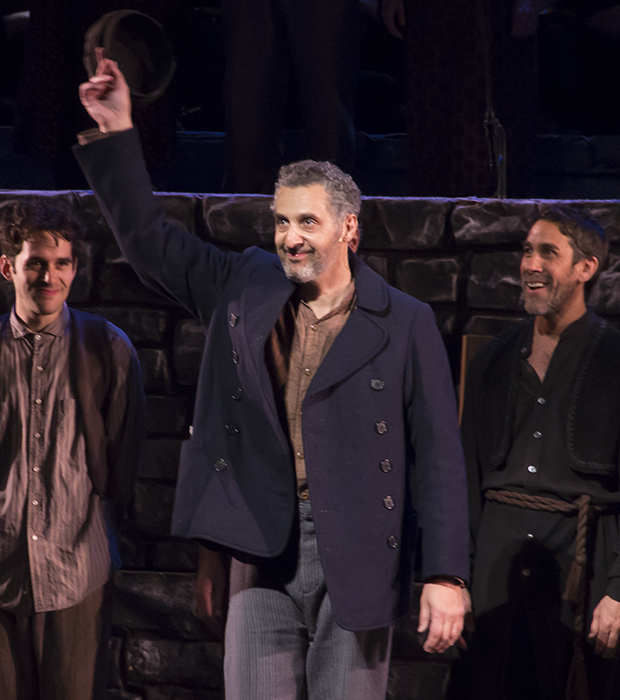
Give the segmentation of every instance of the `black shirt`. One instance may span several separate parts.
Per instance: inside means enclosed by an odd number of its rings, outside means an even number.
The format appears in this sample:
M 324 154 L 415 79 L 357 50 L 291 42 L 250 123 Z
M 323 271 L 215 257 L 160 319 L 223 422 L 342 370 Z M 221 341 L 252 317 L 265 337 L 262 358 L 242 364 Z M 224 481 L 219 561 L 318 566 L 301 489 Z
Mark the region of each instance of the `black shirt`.
M 596 315 L 590 310 L 564 330 L 555 349 L 542 383 L 528 360 L 531 353 L 532 335 L 521 350 L 520 377 L 510 449 L 503 467 L 486 474 L 482 483 L 483 488 L 506 489 L 553 496 L 571 501 L 583 494 L 590 495 L 595 503 L 606 504 L 620 502 L 617 472 L 609 476 L 576 474 L 570 467 L 567 450 L 566 427 L 569 402 L 585 352 L 593 339 L 598 327 Z

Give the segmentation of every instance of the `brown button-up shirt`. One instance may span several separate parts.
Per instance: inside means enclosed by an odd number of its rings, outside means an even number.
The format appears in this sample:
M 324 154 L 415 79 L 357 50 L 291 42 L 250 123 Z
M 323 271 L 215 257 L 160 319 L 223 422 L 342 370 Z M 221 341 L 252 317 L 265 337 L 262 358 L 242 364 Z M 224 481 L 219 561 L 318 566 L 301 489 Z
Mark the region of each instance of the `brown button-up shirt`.
M 57 320 L 39 332 L 32 332 L 20 321 L 13 310 L 0 339 L 0 607 L 19 614 L 62 609 L 78 603 L 107 580 L 110 570 L 110 562 L 104 504 L 94 492 L 87 470 L 84 435 L 76 432 L 76 399 L 72 392 L 69 377 L 69 313 L 66 306 Z
M 310 307 L 296 295 L 284 309 L 271 335 L 271 342 L 267 344 L 266 360 L 271 376 L 282 422 L 287 427 L 292 450 L 294 454 L 298 491 L 301 498 L 308 498 L 308 490 L 302 432 L 302 404 L 312 380 L 334 341 L 346 322 L 355 304 L 355 287 L 352 281 L 342 302 L 319 320 Z

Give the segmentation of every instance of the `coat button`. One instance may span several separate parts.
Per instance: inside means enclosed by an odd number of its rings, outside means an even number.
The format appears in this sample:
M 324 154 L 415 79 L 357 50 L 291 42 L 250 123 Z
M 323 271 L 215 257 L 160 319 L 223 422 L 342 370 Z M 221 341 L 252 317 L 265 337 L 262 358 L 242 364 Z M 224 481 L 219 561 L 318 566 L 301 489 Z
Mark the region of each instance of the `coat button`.
M 214 467 L 216 471 L 220 472 L 225 470 L 228 466 L 226 461 L 224 459 L 220 458 L 214 463 Z
M 232 360 L 234 364 L 238 364 L 239 360 L 239 356 L 237 352 L 233 350 L 232 355 Z
M 394 499 L 390 496 L 386 496 L 383 500 L 383 504 L 386 509 L 390 510 L 394 509 L 395 505 Z
M 378 379 L 371 379 L 370 384 L 372 389 L 376 391 L 380 391 L 384 388 L 385 384 L 382 380 Z
M 233 313 L 231 313 L 229 317 L 229 322 L 230 326 L 234 328 L 237 324 L 238 320 L 238 317 Z
M 387 544 L 390 548 L 394 549 L 398 547 L 398 540 L 396 536 L 392 535 L 390 535 L 387 539 Z
M 240 400 L 243 394 L 243 392 L 242 388 L 238 387 L 237 387 L 232 390 L 231 394 L 231 398 L 236 401 Z
M 229 424 L 226 424 L 225 427 L 226 431 L 231 435 L 239 434 L 239 430 L 237 426 L 233 423 Z
M 385 459 L 380 462 L 380 468 L 382 472 L 387 473 L 391 471 L 392 467 L 391 463 L 389 459 Z
M 381 421 L 376 423 L 376 431 L 381 435 L 387 432 L 387 425 L 385 421 Z

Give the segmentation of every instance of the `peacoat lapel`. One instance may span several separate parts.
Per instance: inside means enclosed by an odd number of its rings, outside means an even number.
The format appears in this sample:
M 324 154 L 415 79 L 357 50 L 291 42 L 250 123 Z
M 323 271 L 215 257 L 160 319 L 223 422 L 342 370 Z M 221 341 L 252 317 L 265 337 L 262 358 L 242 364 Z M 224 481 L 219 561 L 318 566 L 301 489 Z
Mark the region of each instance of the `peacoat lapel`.
M 274 255 L 273 261 L 256 267 L 244 287 L 241 299 L 238 328 L 243 336 L 243 357 L 238 369 L 241 381 L 245 387 L 252 387 L 252 394 L 260 398 L 263 408 L 285 449 L 290 449 L 282 428 L 277 411 L 271 380 L 265 362 L 265 344 L 285 305 L 295 289 L 295 285 L 287 279 L 277 259 Z
M 265 344 L 283 308 L 295 289 L 295 285 L 286 278 L 278 260 L 274 257 L 273 262 L 257 266 L 245 285 L 241 298 L 238 330 L 243 333 L 246 361 L 239 364 L 240 377 L 246 386 L 251 386 L 261 398 L 265 410 L 281 439 L 286 440 L 281 428 L 271 382 L 264 360 Z M 384 280 L 351 253 L 350 262 L 356 285 L 356 306 L 322 363 L 308 390 L 308 396 L 315 394 L 351 375 L 380 352 L 387 343 L 389 336 L 383 325 L 375 317 L 382 317 L 388 309 L 389 303 L 388 287 Z
M 337 337 L 308 388 L 307 396 L 311 396 L 343 380 L 355 372 L 380 352 L 388 342 L 389 336 L 383 325 L 374 318 L 384 315 L 389 305 L 388 287 L 384 280 L 367 266 L 356 256 L 350 253 L 349 261 L 355 279 L 356 293 L 356 305 L 349 318 Z

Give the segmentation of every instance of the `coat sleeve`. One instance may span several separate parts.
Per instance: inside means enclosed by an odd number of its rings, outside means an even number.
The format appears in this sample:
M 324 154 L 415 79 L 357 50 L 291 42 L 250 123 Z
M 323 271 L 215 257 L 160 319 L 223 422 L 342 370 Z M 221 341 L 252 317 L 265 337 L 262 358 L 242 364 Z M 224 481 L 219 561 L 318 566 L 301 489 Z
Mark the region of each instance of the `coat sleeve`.
M 411 330 L 410 345 L 412 350 L 410 368 L 411 397 L 408 406 L 408 417 L 414 468 L 414 498 L 422 532 L 422 572 L 424 579 L 436 575 L 451 575 L 469 580 L 467 495 L 463 453 L 460 440 L 454 391 L 446 351 L 436 325 L 433 311 L 424 304 L 417 313 Z
M 134 484 L 140 468 L 146 434 L 145 411 L 145 396 L 139 361 L 135 350 L 126 335 L 119 328 L 109 325 L 114 373 L 106 416 L 107 460 L 109 467 L 107 487 L 107 494 L 114 523 L 118 524 L 124 517 L 133 493 Z
M 193 315 L 206 323 L 235 264 L 242 256 L 232 253 L 224 253 L 191 234 L 175 223 L 165 219 L 153 192 L 151 182 L 145 166 L 141 147 L 136 131 L 132 129 L 74 148 L 74 153 L 109 225 L 124 255 L 140 278 L 148 287 L 181 304 Z
M 481 486 L 482 481 L 480 460 L 475 427 L 476 423 L 475 416 L 475 397 L 478 386 L 478 366 L 480 362 L 480 352 L 471 362 L 466 376 L 465 387 L 465 395 L 461 425 L 461 436 L 465 459 L 468 495 L 470 536 L 470 556 L 472 564 L 475 552 L 475 541 L 482 514 L 483 500 Z

